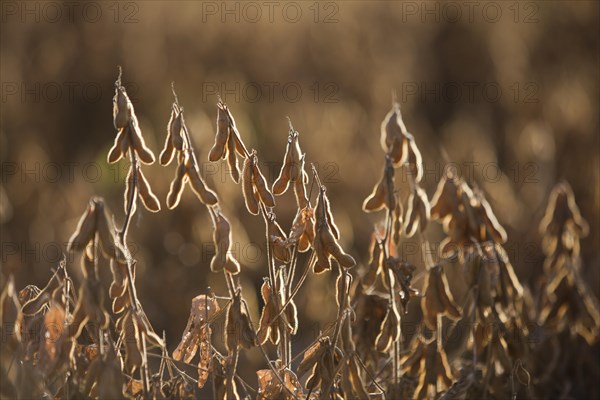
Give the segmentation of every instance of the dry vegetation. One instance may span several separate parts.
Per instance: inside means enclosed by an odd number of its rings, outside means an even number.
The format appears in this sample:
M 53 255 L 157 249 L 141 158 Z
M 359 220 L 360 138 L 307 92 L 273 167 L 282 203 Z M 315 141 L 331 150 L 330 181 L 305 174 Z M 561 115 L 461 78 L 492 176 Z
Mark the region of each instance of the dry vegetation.
M 162 1 L 74 2 L 0 1 L 0 62 L 2 93 L 0 108 L 0 398 L 235 398 L 344 398 L 587 399 L 600 397 L 598 302 L 600 295 L 600 101 L 599 48 L 600 2 L 476 2 L 386 1 L 296 2 L 303 12 L 298 22 L 290 22 L 294 8 L 275 1 L 272 21 L 266 5 L 259 20 L 248 21 L 265 2 Z M 124 68 L 115 88 L 116 65 Z
M 157 398 L 360 399 L 563 398 L 600 395 L 594 383 L 600 376 L 596 357 L 599 343 L 600 316 L 597 301 L 581 276 L 580 239 L 587 235 L 590 227 L 581 215 L 568 182 L 555 185 L 539 226 L 545 258 L 543 272 L 533 287 L 519 281 L 504 247 L 508 236 L 482 191 L 451 171 L 442 176 L 433 195 L 422 189 L 423 166 L 418 133 L 409 134 L 396 101 L 381 123 L 382 171 L 371 193 L 363 202 L 363 211 L 377 215 L 367 256 L 352 255 L 342 245 L 345 232 L 334 223 L 338 206 L 331 201 L 309 154 L 302 152 L 301 143 L 312 138 L 295 130 L 291 120 L 282 166 L 276 179 L 270 183 L 261 169 L 258 150 L 246 148 L 244 131 L 237 125 L 231 109 L 223 101 L 218 102 L 214 146 L 205 154 L 197 151 L 184 116 L 184 108 L 175 94 L 159 164 L 177 164 L 165 202 L 156 197 L 141 167 L 155 162 L 154 153 L 146 144 L 132 104 L 118 74 L 113 102 L 113 121 L 117 134 L 107 156 L 110 164 L 128 158 L 129 167 L 124 192 L 124 221 L 120 227 L 101 197 L 91 198 L 67 246 L 81 258 L 79 267 L 65 260 L 57 266 L 45 287 L 16 288 L 12 275 L 2 276 L 1 316 L 2 322 L 2 396 L 13 398 Z M 169 351 L 178 340 L 155 330 L 137 294 L 137 262 L 128 246 L 128 229 L 141 207 L 160 214 L 162 202 L 170 209 L 177 207 L 187 185 L 200 201 L 194 211 L 212 223 L 214 250 L 209 273 L 220 275 L 226 289 L 219 293 L 208 287 L 198 287 L 191 304 L 188 322 L 174 351 Z M 231 179 L 240 186 L 247 212 L 263 225 L 266 260 L 260 271 L 263 277 L 259 319 L 254 319 L 239 278 L 247 273 L 244 263 L 236 259 L 231 221 L 239 215 L 225 215 L 223 206 L 229 199 L 207 184 L 198 160 L 207 158 L 212 162 L 227 161 Z M 329 290 L 337 308 L 336 318 L 300 350 L 291 345 L 303 324 L 295 298 L 307 289 L 307 277 L 314 274 L 330 275 Z M 264 363 L 251 382 L 238 374 L 243 353 L 258 347 Z M 401 244 L 413 236 L 418 242 L 426 267 L 420 271 L 403 256 Z M 285 202 L 297 211 L 290 227 L 277 220 L 276 210 Z M 427 239 L 427 224 L 441 224 L 445 237 L 438 248 Z M 461 275 L 462 287 L 452 287 L 447 276 L 452 269 Z M 113 275 L 109 284 L 101 278 L 108 267 Z

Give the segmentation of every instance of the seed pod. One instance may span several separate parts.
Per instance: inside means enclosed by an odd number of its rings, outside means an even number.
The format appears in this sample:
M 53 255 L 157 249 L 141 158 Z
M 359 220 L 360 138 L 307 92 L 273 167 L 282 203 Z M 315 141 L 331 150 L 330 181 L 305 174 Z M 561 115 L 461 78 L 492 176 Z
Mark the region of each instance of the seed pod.
M 173 139 L 172 130 L 174 122 L 177 117 L 174 109 L 173 109 L 168 123 L 167 130 L 167 134 L 163 150 L 161 152 L 159 158 L 160 164 L 164 166 L 168 165 L 172 160 L 175 153 L 175 148 Z
M 352 281 L 352 276 L 341 271 L 336 280 L 336 293 L 335 297 L 338 308 L 341 308 L 344 297 L 348 297 L 349 291 Z M 346 308 L 349 304 L 349 301 L 346 301 Z
M 254 189 L 253 182 L 253 167 L 254 157 L 251 156 L 245 159 L 242 174 L 242 190 L 245 203 L 247 209 L 250 214 L 254 215 L 258 215 L 259 211 L 258 195 Z
M 303 181 L 303 179 L 299 179 L 294 182 L 294 193 L 295 195 L 298 208 L 300 209 L 304 208 L 308 206 L 308 200 L 307 198 L 305 185 Z
M 129 130 L 128 126 L 124 128 L 122 128 L 123 134 L 123 136 L 120 142 L 120 146 L 122 157 L 126 157 L 129 151 L 130 151 L 131 141 L 129 137 L 130 137 Z
M 124 128 L 128 125 L 130 119 L 131 113 L 131 103 L 126 93 L 125 87 L 119 86 L 115 88 L 115 95 L 113 98 L 113 121 L 115 129 L 119 129 Z
M 416 185 L 414 192 L 410 196 L 408 202 L 409 206 L 407 212 L 407 221 L 405 227 L 405 232 L 408 238 L 409 237 L 413 236 L 418 228 L 420 228 L 421 232 L 425 230 L 428 221 L 430 217 L 430 209 L 428 200 L 425 191 Z
M 84 250 L 88 243 L 93 240 L 96 230 L 96 226 L 95 203 L 92 198 L 88 204 L 86 210 L 80 219 L 76 230 L 71 237 L 66 251 L 77 250 Z
M 381 272 L 381 270 L 383 263 L 383 256 L 382 245 L 378 240 L 373 247 L 371 254 L 371 258 L 367 267 L 367 272 L 362 278 L 362 284 L 365 289 L 370 288 L 375 284 L 377 277 Z
M 192 189 L 202 203 L 206 205 L 210 206 L 214 205 L 218 203 L 218 198 L 215 192 L 208 188 L 206 184 L 200 175 L 197 168 L 191 164 L 187 170 L 187 175 L 189 179 L 189 183 Z
M 238 184 L 240 177 L 239 165 L 235 151 L 235 141 L 231 133 L 227 142 L 227 159 L 230 170 L 231 175 L 234 182 Z
M 457 213 L 459 208 L 459 198 L 457 180 L 451 172 L 447 172 L 443 177 L 438 184 L 436 191 L 432 199 L 431 218 L 440 220 L 445 218 L 449 215 L 453 215 Z
M 21 307 L 19 306 L 23 315 L 28 316 L 32 316 L 42 311 L 45 311 L 45 307 L 52 298 L 52 293 L 61 287 L 62 282 L 57 273 L 55 273 L 45 287 L 40 291 L 28 300 L 23 299 L 20 303 L 24 305 Z
M 393 343 L 400 339 L 400 316 L 394 303 L 393 303 L 388 309 L 385 317 L 381 325 L 380 332 L 375 341 L 376 347 L 379 352 L 388 352 Z
M 213 211 L 211 214 L 213 218 L 214 229 L 213 234 L 213 239 L 215 246 L 215 254 L 210 265 L 212 272 L 220 272 L 225 266 L 228 261 L 228 253 L 230 248 L 231 238 L 231 230 L 229 222 L 220 211 Z
M 485 225 L 476 210 L 479 204 L 473 193 L 466 183 L 463 182 L 462 187 L 461 200 L 469 232 L 467 232 L 481 242 L 485 241 Z
M 299 252 L 303 252 L 307 251 L 314 239 L 314 232 L 313 209 L 306 207 L 298 210 L 293 222 L 289 237 L 289 242 L 297 244 L 297 248 Z
M 173 108 L 176 114 L 172 124 L 170 126 L 170 134 L 172 138 L 172 142 L 175 149 L 179 151 L 183 151 L 184 141 L 183 137 L 181 131 L 185 128 L 185 124 L 183 118 L 183 109 L 178 107 L 174 103 Z
M 274 258 L 278 260 L 286 263 L 290 261 L 291 257 L 290 249 L 286 246 L 287 238 L 285 234 L 280 226 L 275 219 L 275 214 L 271 214 L 267 216 L 268 234 L 269 242 Z
M 137 206 L 138 185 L 136 183 L 135 187 L 133 183 L 134 179 L 134 172 L 132 166 L 130 166 L 127 178 L 125 182 L 126 185 L 124 193 L 124 211 L 126 215 L 129 210 L 130 202 L 131 204 L 131 211 L 132 215 L 136 210 Z
M 236 351 L 240 345 L 244 348 L 250 348 L 257 345 L 255 333 L 250 325 L 249 318 L 241 303 L 241 291 L 239 288 L 233 297 L 232 301 L 227 310 L 225 333 L 225 342 L 227 349 L 230 353 Z
M 325 188 L 321 186 L 319 197 L 317 202 L 315 228 L 315 237 L 313 243 L 313 247 L 317 256 L 317 261 L 313 267 L 314 273 L 319 273 L 332 267 L 328 257 L 333 256 L 339 264 L 347 268 L 354 266 L 356 262 L 351 256 L 343 252 L 336 240 L 337 239 L 333 231 L 332 218 L 328 201 L 325 195 Z
M 200 336 L 200 358 L 198 364 L 198 388 L 203 388 L 206 383 L 208 379 L 212 357 L 212 346 L 211 342 L 212 330 L 210 325 L 206 325 L 201 329 Z
M 259 323 L 259 328 L 257 332 L 258 343 L 262 345 L 269 339 L 276 346 L 279 342 L 280 338 L 278 324 L 272 320 L 277 314 L 274 301 L 276 295 L 272 292 L 272 288 L 269 282 L 268 278 L 264 278 L 261 288 L 261 294 L 264 304 Z
M 129 296 L 126 294 L 120 296 L 113 299 L 112 306 L 112 310 L 114 314 L 119 314 L 125 310 L 129 305 L 130 303 Z
M 121 159 L 124 155 L 123 150 L 122 152 L 123 142 L 126 137 L 126 129 L 120 129 L 117 134 L 115 138 L 114 143 L 108 153 L 107 160 L 108 164 L 112 164 L 116 162 Z
M 421 300 L 421 307 L 424 317 L 424 321 L 430 329 L 436 329 L 437 325 L 437 314 L 445 315 L 454 320 L 459 319 L 461 314 L 458 307 L 455 303 L 449 288 L 448 281 L 441 265 L 436 265 L 428 270 L 423 290 L 424 294 Z
M 224 157 L 225 153 L 225 147 L 226 147 L 229 135 L 229 119 L 226 107 L 223 103 L 219 102 L 217 105 L 218 109 L 217 122 L 217 130 L 215 138 L 215 142 L 213 146 L 209 152 L 209 161 L 214 162 Z
M 243 157 L 246 157 L 247 150 L 244 144 L 241 139 L 240 133 L 239 132 L 234 118 L 231 112 L 227 106 L 225 107 L 229 121 L 229 128 L 234 139 L 235 143 L 235 147 L 238 154 Z
M 325 245 L 328 252 L 344 268 L 350 268 L 356 265 L 356 262 L 353 257 L 345 253 L 341 247 L 334 238 L 332 233 L 328 230 L 321 230 L 321 242 Z
M 287 159 L 287 152 L 289 149 L 289 143 L 288 145 L 288 149 L 286 153 L 284 160 L 284 164 L 281 169 L 279 175 L 273 184 L 272 189 L 273 195 L 280 195 L 286 192 L 289 186 L 290 178 L 290 171 L 289 173 L 290 166 L 286 165 Z
M 384 206 L 391 210 L 395 208 L 396 199 L 394 195 L 394 170 L 391 158 L 386 155 L 386 161 L 382 177 L 381 179 L 374 188 L 372 194 L 363 202 L 363 210 L 367 212 L 377 211 L 383 208 Z
M 175 177 L 171 183 L 169 192 L 167 196 L 167 205 L 169 209 L 175 208 L 178 204 L 180 200 L 183 190 L 184 184 L 188 178 L 186 172 L 185 162 L 181 159 L 176 172 Z
M 288 139 L 283 164 L 281 168 L 280 173 L 273 185 L 273 193 L 276 195 L 280 195 L 286 192 L 289 186 L 289 181 L 294 182 L 303 179 L 302 172 L 303 174 L 303 159 L 298 142 L 298 132 L 293 130 L 290 126 L 290 131 L 288 135 Z
M 318 274 L 331 269 L 331 264 L 328 253 L 325 248 L 320 238 L 319 232 L 317 232 L 313 244 L 313 248 L 316 255 L 317 256 L 316 261 L 313 267 L 313 273 Z
M 146 145 L 137 122 L 137 120 L 132 118 L 127 128 L 129 132 L 129 138 L 131 145 L 136 152 L 141 162 L 145 164 L 152 164 L 155 160 L 154 155 L 150 149 Z
M 106 257 L 111 259 L 116 256 L 115 249 L 115 241 L 113 231 L 110 227 L 109 221 L 105 211 L 104 203 L 102 199 L 98 198 L 95 199 L 96 209 L 95 211 L 96 215 L 96 231 L 98 235 L 99 242 L 104 253 Z
M 485 198 L 482 192 L 478 191 L 476 195 L 477 195 L 480 205 L 479 210 L 481 218 L 482 218 L 488 233 L 490 234 L 494 241 L 501 244 L 505 243 L 507 239 L 507 235 L 505 230 L 498 221 L 490 205 Z
M 405 135 L 408 141 L 408 147 L 407 166 L 410 172 L 412 177 L 416 182 L 420 182 L 422 178 L 423 174 L 423 170 L 422 159 L 421 154 L 417 146 L 413 136 L 409 133 L 406 133 Z
M 253 172 L 253 180 L 255 189 L 259 196 L 262 203 L 267 207 L 274 207 L 275 203 L 274 198 L 267 186 L 265 177 L 260 170 L 258 166 L 258 162 L 254 151 L 251 156 L 254 157 L 252 168 Z
M 236 274 L 240 273 L 241 268 L 240 265 L 237 260 L 230 255 L 228 254 L 226 258 L 226 260 L 224 266 L 223 266 L 226 271 L 232 275 L 236 275 Z
M 113 278 L 109 290 L 109 295 L 111 299 L 113 299 L 122 296 L 125 292 L 127 285 L 127 265 L 115 259 L 110 259 L 110 266 Z
M 220 309 L 218 303 L 214 297 L 205 295 L 200 295 L 195 297 L 192 301 L 190 313 L 187 324 L 180 342 L 177 347 L 173 352 L 173 358 L 179 361 L 183 360 L 186 364 L 190 362 L 198 350 L 200 344 L 200 359 L 199 369 L 206 360 L 202 358 L 209 356 L 210 350 L 210 343 L 204 343 L 210 341 L 211 331 L 209 321 Z
M 365 383 L 360 374 L 357 362 L 355 357 L 351 357 L 348 361 L 348 373 L 347 375 L 350 381 L 352 391 L 356 394 L 357 398 L 363 400 L 367 400 L 371 398 L 369 392 L 367 391 Z
M 124 346 L 125 344 L 125 367 L 128 372 L 132 374 L 143 365 L 140 333 L 137 325 L 131 312 L 128 312 L 125 317 L 122 328 L 125 333 Z
M 247 150 L 243 142 L 242 141 L 238 130 L 234 123 L 230 126 L 230 129 L 233 135 L 235 146 L 236 152 L 241 156 L 245 158 Z M 233 117 L 230 116 L 231 120 Z
M 104 309 L 104 290 L 101 283 L 96 276 L 93 274 L 87 276 L 81 288 L 79 294 L 83 301 L 84 309 L 86 314 L 89 319 L 99 325 L 101 328 L 106 329 L 110 321 L 108 314 Z
M 372 193 L 367 197 L 363 203 L 362 207 L 365 212 L 369 212 L 381 210 L 385 206 L 386 191 L 385 184 L 384 186 L 381 180 L 375 186 Z
M 141 168 L 137 168 L 137 181 L 139 189 L 139 196 L 146 209 L 151 212 L 156 212 L 160 211 L 160 204 L 158 198 L 154 195 L 148 182 L 142 172 Z
M 383 150 L 387 153 L 389 152 L 392 146 L 395 138 L 402 137 L 403 133 L 402 128 L 399 123 L 400 109 L 400 105 L 396 102 L 394 102 L 390 111 L 386 115 L 383 120 L 380 129 L 381 134 L 380 141 Z
M 303 359 L 298 366 L 297 371 L 298 377 L 301 377 L 314 367 L 321 358 L 326 351 L 327 347 L 331 347 L 331 342 L 329 336 L 324 336 L 306 350 L 304 354 Z
M 325 194 L 325 190 L 326 189 L 322 188 L 322 204 L 326 214 L 327 222 L 330 228 L 335 239 L 340 239 L 340 232 L 337 226 L 334 221 L 331 209 L 331 206 L 328 198 Z

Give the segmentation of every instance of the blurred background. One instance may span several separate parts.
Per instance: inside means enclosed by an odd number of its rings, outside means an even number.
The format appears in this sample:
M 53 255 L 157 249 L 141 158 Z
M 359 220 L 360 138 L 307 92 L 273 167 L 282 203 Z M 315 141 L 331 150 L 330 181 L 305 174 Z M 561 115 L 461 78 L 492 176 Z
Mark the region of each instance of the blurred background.
M 29 284 L 46 285 L 91 195 L 103 196 L 119 227 L 123 220 L 123 193 L 127 164 L 108 165 L 105 159 L 116 133 L 112 123 L 112 99 L 118 64 L 124 68 L 123 80 L 134 105 L 146 141 L 157 157 L 164 142 L 172 100 L 173 81 L 209 185 L 217 191 L 233 227 L 234 249 L 243 269 L 244 293 L 258 321 L 258 288 L 266 272 L 262 220 L 245 212 L 240 188 L 233 184 L 224 165 L 206 162 L 214 138 L 217 94 L 230 106 L 247 147 L 256 148 L 265 176 L 272 182 L 283 159 L 290 117 L 308 161 L 314 163 L 327 187 L 344 247 L 364 265 L 374 225 L 383 215 L 366 215 L 360 206 L 382 173 L 383 153 L 379 143 L 380 122 L 391 107 L 392 90 L 397 91 L 405 122 L 423 155 L 425 174 L 423 185 L 430 199 L 448 163 L 471 183 L 482 188 L 509 237 L 506 247 L 521 281 L 534 286 L 543 268 L 538 227 L 551 186 L 563 179 L 571 184 L 583 216 L 593 228 L 582 244 L 583 272 L 597 296 L 599 291 L 600 158 L 599 153 L 599 3 L 595 2 L 312 2 L 81 2 L 2 2 L 1 49 L 2 92 L 0 138 L 2 169 L 0 217 L 3 273 L 15 273 L 17 289 Z M 171 211 L 163 204 L 176 167 L 154 165 L 143 168 L 164 209 L 156 215 L 139 208 L 129 233 L 130 245 L 138 261 L 137 292 L 157 332 L 165 330 L 171 350 L 177 345 L 188 317 L 191 299 L 210 287 L 224 294 L 222 276 L 208 272 L 212 251 L 212 226 L 207 211 L 187 189 L 178 208 Z M 304 327 L 294 348 L 298 351 L 334 318 L 335 306 L 328 274 L 309 278 L 297 301 Z M 287 193 L 278 200 L 275 212 L 287 232 L 295 213 L 293 194 Z M 401 246 L 403 256 L 422 268 L 419 250 L 410 239 Z M 433 223 L 426 233 L 435 244 L 443 237 L 439 224 Z M 66 255 L 75 280 L 79 279 L 79 256 Z M 250 365 L 264 364 L 259 351 L 246 353 Z M 107 286 L 111 275 L 107 267 L 104 276 Z

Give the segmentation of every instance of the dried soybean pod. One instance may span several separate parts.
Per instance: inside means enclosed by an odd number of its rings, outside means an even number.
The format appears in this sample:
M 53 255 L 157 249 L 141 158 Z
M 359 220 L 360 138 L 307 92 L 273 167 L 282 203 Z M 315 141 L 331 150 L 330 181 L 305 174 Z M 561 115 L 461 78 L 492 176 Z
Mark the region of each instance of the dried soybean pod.
M 143 174 L 141 169 L 139 167 L 137 170 L 137 177 L 139 192 L 139 196 L 146 209 L 151 212 L 156 212 L 160 211 L 160 204 L 158 199 L 152 191 L 150 186 L 147 180 Z
M 218 106 L 217 125 L 217 131 L 215 137 L 215 142 L 212 148 L 210 149 L 208 157 L 210 161 L 214 162 L 222 158 L 225 154 L 225 147 L 226 147 L 229 135 L 229 118 L 227 112 L 223 103 L 220 102 L 216 105 Z
M 334 238 L 330 230 L 325 229 L 321 231 L 321 241 L 324 243 L 329 254 L 331 254 L 342 267 L 346 268 L 350 268 L 356 265 L 356 262 L 353 257 L 343 251 L 341 247 Z
M 113 259 L 115 256 L 115 248 L 113 232 L 110 228 L 109 221 L 105 211 L 104 203 L 102 199 L 96 199 L 96 229 L 98 236 L 99 241 L 104 254 L 109 258 Z
M 393 305 L 388 308 L 386 315 L 381 325 L 380 332 L 375 341 L 376 347 L 379 352 L 387 352 L 390 348 L 393 343 L 399 339 L 400 333 L 399 327 L 400 321 L 400 316 L 395 306 Z
M 218 198 L 215 192 L 208 188 L 206 184 L 200 175 L 197 169 L 193 164 L 187 169 L 187 175 L 189 179 L 189 183 L 192 189 L 202 203 L 206 205 L 210 206 L 214 205 L 218 203 Z
M 386 154 L 385 160 L 385 164 L 381 178 L 374 188 L 370 196 L 366 198 L 363 204 L 363 210 L 367 212 L 377 211 L 381 209 L 385 206 L 390 210 L 395 209 L 394 184 L 394 170 L 391 158 Z
M 417 146 L 413 136 L 409 133 L 405 133 L 406 137 L 408 141 L 408 153 L 407 166 L 410 171 L 413 178 L 416 182 L 420 182 L 423 176 L 423 172 L 422 157 L 420 151 Z
M 131 141 L 129 137 L 130 137 L 130 132 L 128 127 L 124 127 L 126 128 L 122 128 L 123 134 L 122 141 L 121 139 L 120 146 L 122 157 L 126 157 L 130 149 L 130 145 Z
M 313 272 L 318 274 L 331 269 L 331 262 L 327 251 L 323 243 L 322 243 L 320 234 L 321 230 L 325 229 L 327 228 L 319 228 L 320 230 L 316 232 L 315 238 L 313 242 L 313 248 L 315 253 L 317 257 L 316 261 L 313 267 Z
M 235 142 L 232 134 L 230 133 L 227 143 L 227 159 L 233 181 L 239 184 L 240 176 L 239 166 L 235 150 Z
M 278 177 L 273 184 L 272 189 L 274 195 L 280 195 L 286 192 L 289 186 L 289 183 L 291 179 L 292 155 L 291 153 L 292 149 L 293 133 L 291 132 L 289 133 L 286 147 L 286 151 L 284 155 L 284 160 Z
M 215 255 L 214 255 L 210 265 L 212 272 L 220 272 L 225 266 L 228 261 L 227 257 L 231 241 L 231 230 L 229 222 L 221 212 L 217 210 L 212 212 L 214 226 L 213 239 L 215 246 Z
M 323 203 L 326 214 L 327 221 L 329 225 L 335 239 L 339 239 L 340 235 L 339 230 L 334 221 L 331 209 L 331 206 L 328 198 L 325 194 L 325 188 L 323 187 L 322 189 Z
M 112 274 L 113 278 L 109 290 L 109 296 L 114 299 L 114 298 L 122 296 L 125 293 L 127 281 L 127 274 L 126 270 L 127 266 L 125 263 L 119 261 L 114 258 L 110 259 L 110 267 Z
M 138 124 L 136 119 L 132 118 L 128 126 L 129 132 L 129 137 L 131 141 L 131 145 L 137 154 L 141 162 L 145 164 L 152 164 L 155 160 L 154 155 L 150 149 L 146 145 L 142 135 Z
M 278 344 L 279 340 L 278 329 L 275 327 L 271 327 L 272 319 L 276 314 L 272 299 L 273 297 L 271 287 L 268 278 L 264 278 L 261 288 L 261 295 L 264 305 L 259 322 L 259 327 L 257 334 L 258 341 L 261 345 L 271 338 L 272 344 Z
M 308 176 L 304 170 L 305 159 L 305 155 L 300 156 L 299 173 L 299 178 L 294 180 L 294 191 L 298 207 L 302 209 L 308 206 L 308 201 L 305 184 L 308 183 Z
M 430 208 L 426 193 L 419 186 L 415 186 L 415 189 L 408 199 L 409 207 L 407 211 L 408 219 L 405 228 L 405 232 L 408 237 L 411 237 L 419 227 L 421 232 L 424 231 L 430 218 Z
M 178 107 L 174 103 L 175 118 L 170 126 L 170 134 L 172 138 L 172 142 L 174 147 L 179 151 L 183 151 L 184 140 L 181 133 L 182 129 L 184 129 L 183 113 L 183 109 Z
M 160 164 L 164 166 L 168 165 L 172 160 L 175 153 L 175 148 L 173 140 L 173 136 L 171 132 L 174 121 L 176 118 L 176 114 L 173 108 L 171 114 L 168 124 L 167 129 L 167 134 L 165 142 L 164 147 L 160 154 L 159 159 Z
M 124 154 L 122 148 L 122 144 L 126 137 L 125 129 L 120 129 L 116 137 L 113 145 L 108 153 L 107 160 L 108 164 L 113 164 L 122 158 Z
M 365 212 L 371 212 L 380 210 L 384 207 L 386 195 L 387 195 L 385 187 L 381 179 L 375 186 L 372 192 L 365 200 L 362 207 Z
M 501 244 L 506 242 L 507 236 L 505 229 L 501 225 L 494 214 L 490 205 L 485 198 L 481 192 L 478 192 L 477 195 L 481 204 L 479 209 L 480 213 L 488 232 L 492 236 L 495 241 Z
M 275 214 L 271 214 L 267 216 L 268 232 L 268 237 L 273 253 L 274 258 L 278 260 L 286 263 L 290 261 L 291 256 L 290 249 L 285 246 L 286 236 L 282 229 L 275 219 Z
M 125 317 L 122 328 L 125 333 L 125 338 L 124 342 L 125 346 L 125 366 L 127 371 L 132 374 L 143 365 L 143 359 L 139 344 L 140 338 L 139 329 L 130 310 Z
M 423 313 L 425 322 L 430 329 L 435 329 L 437 325 L 437 314 L 441 314 L 445 315 L 451 319 L 456 320 L 461 316 L 460 310 L 455 303 L 449 287 L 448 281 L 441 265 L 437 265 L 429 269 L 423 289 L 424 295 L 421 302 L 421 306 Z
M 185 163 L 182 159 L 180 162 L 176 171 L 176 175 L 171 183 L 169 192 L 167 196 L 167 205 L 169 209 L 175 208 L 178 204 L 180 200 L 184 185 L 186 179 L 187 179 Z
M 360 374 L 357 362 L 355 356 L 348 359 L 348 366 L 349 378 L 353 391 L 357 396 L 357 398 L 363 400 L 372 398 L 366 388 L 367 387 Z
M 289 167 L 284 164 L 281 169 L 279 175 L 273 184 L 272 191 L 274 195 L 280 195 L 286 192 L 289 186 L 290 179 L 289 176 Z
M 95 202 L 91 199 L 86 209 L 86 210 L 80 219 L 76 230 L 71 237 L 68 244 L 67 251 L 76 250 L 83 251 L 88 243 L 93 240 L 96 230 Z
M 130 204 L 132 201 L 131 208 L 131 213 L 134 213 L 137 207 L 137 200 L 136 202 L 138 191 L 138 185 L 134 185 L 134 172 L 132 166 L 130 166 L 127 178 L 125 182 L 126 186 L 124 193 L 124 211 L 127 215 Z
M 253 181 L 257 192 L 263 204 L 268 207 L 274 207 L 275 205 L 274 197 L 267 187 L 266 180 L 264 176 L 258 167 L 258 163 L 255 152 L 253 150 L 253 155 L 254 159 L 252 167 L 253 173 Z
M 447 171 L 438 184 L 437 188 L 432 200 L 431 215 L 431 219 L 443 219 L 449 215 L 454 215 L 459 210 L 459 195 L 458 191 L 457 180 L 452 172 Z
M 250 156 L 245 159 L 242 174 L 242 190 L 245 203 L 248 212 L 254 215 L 258 215 L 259 211 L 259 206 L 257 198 L 257 194 L 254 189 L 253 180 L 253 167 L 254 157 Z
M 113 98 L 113 122 L 116 129 L 121 129 L 127 126 L 129 122 L 131 114 L 131 109 L 130 111 L 131 104 L 124 87 L 120 86 L 120 82 L 115 89 L 115 95 Z
M 235 148 L 240 156 L 245 157 L 248 153 L 246 148 L 244 144 L 241 139 L 241 137 L 233 116 L 231 112 L 227 106 L 225 106 L 226 113 L 229 119 L 229 124 L 230 134 L 232 134 L 235 141 Z
M 289 162 L 290 166 L 289 171 L 289 177 L 291 181 L 299 180 L 304 178 L 304 157 L 299 146 L 298 137 L 299 135 L 297 131 L 294 131 L 292 135 L 292 142 L 290 145 L 290 153 Z
M 235 148 L 237 153 L 241 156 L 245 158 L 247 155 L 247 151 L 245 146 L 241 139 L 241 137 L 237 128 L 234 123 L 230 128 L 232 134 L 235 142 Z
M 306 194 L 306 189 L 302 179 L 299 179 L 294 182 L 294 192 L 296 199 L 297 204 L 300 209 L 304 208 L 308 206 L 308 200 Z
M 226 260 L 223 267 L 228 272 L 233 275 L 240 273 L 241 269 L 239 262 L 234 258 L 228 254 L 226 258 Z
M 368 265 L 366 274 L 362 278 L 362 283 L 364 288 L 370 288 L 375 284 L 377 276 L 378 276 L 381 270 L 383 262 L 383 258 L 382 245 L 377 240 L 371 252 L 371 257 Z

